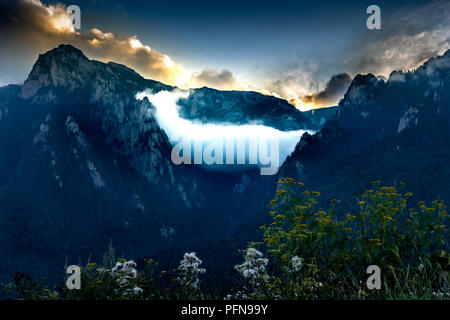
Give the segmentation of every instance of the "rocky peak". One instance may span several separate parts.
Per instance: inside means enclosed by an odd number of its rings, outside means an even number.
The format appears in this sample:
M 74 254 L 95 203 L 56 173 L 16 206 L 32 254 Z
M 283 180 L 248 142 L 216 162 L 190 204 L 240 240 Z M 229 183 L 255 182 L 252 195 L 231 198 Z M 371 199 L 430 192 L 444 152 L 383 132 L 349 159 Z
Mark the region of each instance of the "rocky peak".
M 348 90 L 344 96 L 344 99 L 340 102 L 340 106 L 349 108 L 353 109 L 354 106 L 370 103 L 373 98 L 373 89 L 380 86 L 384 85 L 384 81 L 378 79 L 374 75 L 369 73 L 370 74 L 362 75 L 358 74 L 353 80 Z
M 87 85 L 89 77 L 93 74 L 93 62 L 88 59 L 80 50 L 70 45 L 60 45 L 60 46 L 44 54 L 39 55 L 39 57 L 23 86 L 21 94 L 24 99 L 28 99 L 32 97 L 41 89 L 49 86 L 58 87 L 64 87 L 72 90 L 76 88 L 83 88 Z

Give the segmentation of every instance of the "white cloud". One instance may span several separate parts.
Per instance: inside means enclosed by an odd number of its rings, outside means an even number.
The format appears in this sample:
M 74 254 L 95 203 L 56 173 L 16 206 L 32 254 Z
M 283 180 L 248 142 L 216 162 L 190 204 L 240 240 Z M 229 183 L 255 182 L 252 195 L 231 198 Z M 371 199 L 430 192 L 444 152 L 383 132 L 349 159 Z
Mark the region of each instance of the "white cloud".
M 190 91 L 179 91 L 173 92 L 163 91 L 153 95 L 149 90 L 138 94 L 136 98 L 140 100 L 147 98 L 156 108 L 155 116 L 161 128 L 165 131 L 173 145 L 178 144 L 180 140 L 192 142 L 193 145 L 207 146 L 212 144 L 217 146 L 224 145 L 224 140 L 228 139 L 232 145 L 236 146 L 240 143 L 246 142 L 247 154 L 245 155 L 246 163 L 249 164 L 249 146 L 248 141 L 256 140 L 260 143 L 270 145 L 271 141 L 276 140 L 278 144 L 278 150 L 272 150 L 277 152 L 271 156 L 271 160 L 281 164 L 292 152 L 303 134 L 308 131 L 303 130 L 289 131 L 282 131 L 262 125 L 255 125 L 251 124 L 245 125 L 206 124 L 181 118 L 179 114 L 179 107 L 177 103 L 180 98 L 188 98 Z

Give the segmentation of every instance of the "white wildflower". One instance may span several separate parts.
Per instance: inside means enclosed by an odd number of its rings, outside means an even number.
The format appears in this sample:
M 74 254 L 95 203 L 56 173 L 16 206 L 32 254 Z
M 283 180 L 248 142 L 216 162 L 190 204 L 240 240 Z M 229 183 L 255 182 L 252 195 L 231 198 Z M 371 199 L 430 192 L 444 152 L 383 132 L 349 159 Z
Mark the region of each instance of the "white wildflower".
M 223 299 L 226 300 L 248 300 L 249 298 L 249 297 L 246 293 L 239 291 L 238 291 L 234 294 L 227 294 L 227 296 Z
M 180 274 L 180 277 L 178 277 L 178 281 L 183 285 L 193 288 L 198 288 L 199 280 L 199 275 L 204 273 L 207 271 L 203 268 L 200 268 L 202 261 L 197 257 L 195 251 L 190 253 L 185 253 L 183 259 L 180 263 L 178 270 Z
M 97 267 L 97 272 L 100 274 L 108 274 L 106 273 L 110 272 L 110 270 L 103 267 L 99 267 L 98 269 Z
M 132 260 L 131 260 L 121 263 L 122 262 L 117 262 L 115 266 L 111 269 L 112 273 L 118 278 L 118 282 L 121 286 L 125 286 L 128 285 L 129 281 L 134 278 L 136 278 L 137 272 L 135 268 L 136 267 L 136 263 Z
M 248 279 L 253 286 L 258 285 L 262 279 L 266 277 L 266 267 L 268 263 L 268 259 L 264 258 L 261 252 L 254 248 L 248 248 L 244 257 L 245 260 L 243 264 L 234 266 L 236 270 L 241 273 L 244 278 Z
M 133 289 L 133 293 L 135 294 L 139 294 L 143 293 L 143 289 L 138 287 L 136 287 Z
M 449 291 L 444 288 L 442 288 L 436 292 L 432 292 L 432 294 L 435 298 L 442 299 L 449 299 L 450 297 L 450 291 Z
M 133 288 L 129 288 L 125 290 L 122 294 L 123 296 L 128 297 L 141 294 L 143 293 L 143 289 L 137 286 Z
M 291 258 L 291 264 L 292 270 L 296 272 L 300 270 L 303 264 L 303 259 L 301 257 L 295 256 Z

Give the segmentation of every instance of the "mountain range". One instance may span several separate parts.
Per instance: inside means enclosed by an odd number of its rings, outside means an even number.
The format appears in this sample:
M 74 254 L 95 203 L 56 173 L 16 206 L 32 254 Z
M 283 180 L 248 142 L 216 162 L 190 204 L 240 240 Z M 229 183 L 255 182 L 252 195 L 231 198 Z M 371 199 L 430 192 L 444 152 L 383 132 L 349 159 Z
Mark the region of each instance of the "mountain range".
M 258 169 L 214 171 L 191 165 L 174 165 L 171 160 L 172 144 L 155 117 L 155 107 L 148 99 L 138 100 L 136 94 L 145 90 L 155 93 L 178 89 L 156 81 L 145 79 L 126 66 L 111 62 L 104 63 L 88 59 L 81 51 L 69 45 L 61 45 L 39 57 L 24 84 L 0 87 L 0 181 L 0 274 L 7 274 L 18 270 L 58 278 L 65 263 L 83 263 L 90 257 L 99 257 L 111 241 L 119 253 L 127 257 L 157 256 L 168 265 L 174 264 L 183 250 L 196 250 L 205 257 L 206 267 L 215 268 L 230 264 L 248 240 L 257 240 L 259 226 L 267 220 L 268 202 L 274 197 L 277 179 L 290 176 L 323 193 L 324 202 L 334 198 L 343 199 L 339 205 L 349 207 L 355 205 L 355 196 L 376 179 L 388 184 L 402 180 L 419 200 L 440 198 L 450 202 L 450 125 L 449 87 L 450 51 L 428 61 L 415 70 L 407 72 L 395 71 L 385 82 L 370 74 L 356 76 L 338 106 L 302 113 L 284 100 L 254 92 L 222 91 L 206 88 L 191 89 L 188 97 L 178 101 L 182 118 L 203 123 L 244 124 L 260 124 L 283 131 L 308 129 L 275 176 L 261 176 Z
M 396 71 L 392 73 L 387 81 L 381 80 L 371 74 L 356 76 L 338 107 L 336 116 L 326 122 L 320 131 L 313 135 L 305 134 L 293 153 L 281 169 L 282 175 L 292 176 L 305 182 L 313 188 L 317 188 L 330 197 L 345 198 L 350 202 L 355 204 L 353 195 L 365 189 L 371 181 L 379 180 L 387 184 L 404 182 L 417 199 L 430 200 L 439 197 L 448 203 L 450 199 L 450 171 L 447 164 L 450 158 L 450 107 L 449 103 L 450 85 L 449 71 L 450 65 L 450 50 L 443 55 L 429 60 L 415 70 L 406 72 Z

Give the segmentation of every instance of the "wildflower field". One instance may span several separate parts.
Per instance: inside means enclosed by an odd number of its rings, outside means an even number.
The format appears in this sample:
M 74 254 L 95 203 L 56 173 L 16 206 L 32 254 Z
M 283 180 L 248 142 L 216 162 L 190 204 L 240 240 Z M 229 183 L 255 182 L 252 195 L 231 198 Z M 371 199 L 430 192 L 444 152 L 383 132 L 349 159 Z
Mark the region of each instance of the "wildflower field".
M 450 299 L 450 270 L 448 216 L 445 205 L 441 201 L 410 203 L 411 192 L 402 192 L 404 185 L 384 187 L 378 181 L 372 183 L 372 188 L 356 198 L 355 210 L 340 212 L 339 200 L 333 199 L 328 206 L 319 205 L 320 192 L 308 191 L 302 183 L 289 178 L 284 178 L 278 182 L 276 197 L 269 205 L 270 223 L 261 227 L 263 234 L 261 241 L 249 243 L 247 248 L 242 250 L 243 262 L 234 266 L 235 276 L 226 295 L 202 289 L 202 276 L 207 272 L 195 252 L 185 253 L 177 269 L 166 271 L 158 270 L 158 263 L 151 259 L 145 259 L 143 264 L 138 266 L 135 262 L 116 258 L 112 245 L 105 254 L 101 264 L 89 263 L 81 269 L 81 289 L 70 290 L 64 285 L 50 289 L 40 281 L 34 280 L 24 274 L 16 273 L 12 282 L 2 285 L 12 298 L 23 299 L 109 300 L 212 299 L 418 299 Z M 379 266 L 381 283 L 379 289 L 369 289 L 367 267 Z

